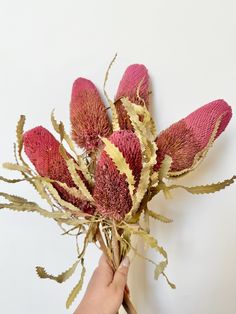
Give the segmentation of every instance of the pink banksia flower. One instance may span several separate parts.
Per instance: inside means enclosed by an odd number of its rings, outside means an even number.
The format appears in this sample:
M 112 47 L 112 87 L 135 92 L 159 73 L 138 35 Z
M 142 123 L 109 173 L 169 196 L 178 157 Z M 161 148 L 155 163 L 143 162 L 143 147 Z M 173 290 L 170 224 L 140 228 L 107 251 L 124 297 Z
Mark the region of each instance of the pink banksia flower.
M 60 144 L 50 132 L 46 129 L 41 126 L 38 126 L 26 132 L 23 137 L 24 149 L 26 154 L 34 166 L 40 176 L 47 177 L 53 180 L 59 181 L 63 183 L 66 183 L 68 187 L 76 187 L 69 172 L 66 163 L 59 150 Z M 53 183 L 61 198 L 79 208 L 85 212 L 92 213 L 94 209 L 89 202 L 80 199 L 73 196 L 67 192 L 64 188 L 60 186 L 56 183 Z M 78 174 L 86 185 L 87 183 L 82 173 L 78 170 Z
M 126 180 L 126 175 L 119 172 L 115 164 L 105 151 L 103 150 L 97 163 L 95 178 L 94 198 L 97 205 L 97 211 L 101 213 L 105 217 L 119 221 L 130 211 L 132 204 L 131 198 Z M 142 168 L 142 158 L 139 140 L 133 132 L 128 130 L 121 130 L 113 133 L 109 138 L 109 139 L 122 153 L 133 174 L 135 181 L 135 188 L 138 185 Z
M 87 149 L 85 150 L 90 151 L 98 148 L 101 143 L 99 136 L 108 137 L 112 131 L 110 122 L 107 113 L 106 109 L 102 101 L 98 91 L 94 84 L 90 81 L 84 78 L 78 78 L 74 83 L 72 89 L 70 108 L 71 131 L 73 140 L 81 147 Z
M 147 68 L 141 64 L 133 64 L 128 67 L 124 73 L 122 78 L 119 84 L 117 92 L 115 98 L 115 103 L 118 114 L 119 125 L 121 129 L 128 129 L 132 130 L 132 126 L 128 116 L 124 107 L 120 99 L 123 97 L 127 97 L 132 102 L 136 104 L 149 106 L 149 77 Z M 139 97 L 137 97 L 137 90 L 139 86 Z
M 232 116 L 232 109 L 224 100 L 220 99 L 209 103 L 201 107 L 190 114 L 185 118 L 172 125 L 161 133 L 156 139 L 156 143 L 158 148 L 157 155 L 157 162 L 154 169 L 158 170 L 163 159 L 166 154 L 172 157 L 171 172 L 178 172 L 186 170 L 192 166 L 196 155 L 207 147 L 219 118 L 221 118 L 221 120 L 215 136 L 213 140 L 214 140 L 224 131 Z

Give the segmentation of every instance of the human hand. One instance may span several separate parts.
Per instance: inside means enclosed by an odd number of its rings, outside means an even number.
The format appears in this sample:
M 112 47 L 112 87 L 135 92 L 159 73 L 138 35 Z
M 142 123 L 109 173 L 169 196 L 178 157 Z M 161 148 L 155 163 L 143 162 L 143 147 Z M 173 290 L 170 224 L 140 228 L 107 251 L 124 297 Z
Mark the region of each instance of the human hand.
M 109 264 L 104 254 L 100 258 L 98 267 L 95 270 L 91 278 L 84 296 L 81 302 L 76 310 L 73 314 L 116 314 L 118 311 L 122 303 L 124 294 L 124 290 L 127 282 L 127 278 L 129 266 L 130 262 L 128 256 L 124 259 L 114 274 L 114 272 L 112 268 Z

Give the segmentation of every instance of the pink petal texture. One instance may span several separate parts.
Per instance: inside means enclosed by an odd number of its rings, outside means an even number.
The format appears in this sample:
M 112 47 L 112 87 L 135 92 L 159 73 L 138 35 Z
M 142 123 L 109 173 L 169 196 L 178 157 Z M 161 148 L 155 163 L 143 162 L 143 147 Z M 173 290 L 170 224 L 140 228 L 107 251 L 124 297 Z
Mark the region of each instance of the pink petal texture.
M 128 129 L 132 130 L 132 126 L 125 110 L 120 100 L 119 99 L 123 97 L 128 97 L 131 102 L 141 105 L 144 105 L 143 100 L 148 108 L 149 104 L 149 77 L 147 68 L 141 64 L 133 64 L 128 67 L 123 75 L 118 88 L 117 93 L 115 97 L 115 102 L 118 114 L 119 122 L 121 129 Z M 141 82 L 139 93 L 140 98 L 137 97 L 137 90 Z
M 105 217 L 119 221 L 124 217 L 126 213 L 130 211 L 132 204 L 131 197 L 129 192 L 125 174 L 120 174 L 112 160 L 104 150 L 103 150 L 97 163 L 95 178 L 94 198 L 97 204 L 97 211 L 101 213 Z M 142 159 L 140 143 L 136 135 L 131 131 L 121 130 L 113 133 L 109 139 L 121 151 L 133 174 L 135 179 L 135 186 L 137 187 L 140 177 L 142 166 Z
M 154 168 L 157 172 L 161 163 L 164 158 L 165 154 L 171 156 L 173 160 L 171 168 L 171 171 L 176 172 L 190 168 L 193 163 L 195 155 L 206 147 L 211 137 L 212 133 L 219 118 L 221 117 L 222 119 L 216 135 L 215 139 L 224 131 L 232 116 L 232 109 L 224 100 L 220 99 L 211 102 L 201 107 L 187 116 L 187 117 L 172 125 L 167 129 L 160 133 L 156 141 L 158 147 L 157 158 L 157 162 Z
M 23 137 L 24 149 L 26 154 L 36 169 L 40 176 L 49 177 L 50 179 L 59 181 L 66 184 L 70 187 L 76 187 L 67 168 L 66 162 L 60 154 L 59 149 L 60 144 L 49 131 L 41 126 L 38 126 L 26 132 Z M 72 196 L 60 186 L 56 183 L 53 184 L 62 199 L 67 201 L 78 207 L 82 210 L 87 213 L 93 213 L 94 209 L 87 201 Z M 84 182 L 86 184 L 88 184 L 80 171 L 78 174 Z
M 112 131 L 110 122 L 107 114 L 106 109 L 96 88 L 94 84 L 90 81 L 84 78 L 78 78 L 74 83 L 72 89 L 71 101 L 70 106 L 70 116 L 72 131 L 72 138 L 80 147 L 84 148 L 89 151 L 97 148 L 102 143 L 98 136 L 108 137 Z

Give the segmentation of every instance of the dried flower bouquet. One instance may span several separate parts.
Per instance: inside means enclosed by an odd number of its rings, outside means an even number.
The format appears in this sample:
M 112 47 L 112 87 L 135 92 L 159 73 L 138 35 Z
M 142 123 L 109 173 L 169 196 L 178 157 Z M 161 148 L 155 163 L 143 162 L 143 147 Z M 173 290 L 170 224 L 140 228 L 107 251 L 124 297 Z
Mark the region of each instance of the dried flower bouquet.
M 133 64 L 127 68 L 120 82 L 114 101 L 111 101 L 106 92 L 105 87 L 111 65 L 107 71 L 104 86 L 104 92 L 109 106 L 105 106 L 94 84 L 89 80 L 82 78 L 77 79 L 73 85 L 70 105 L 71 137 L 66 133 L 63 123 L 57 121 L 52 112 L 51 119 L 54 130 L 59 136 L 59 141 L 46 129 L 41 126 L 36 127 L 24 133 L 25 116 L 21 116 L 17 126 L 17 143 L 15 147 L 15 163 L 4 163 L 4 167 L 10 170 L 17 171 L 21 174 L 21 178 L 11 179 L 0 177 L 0 180 L 10 183 L 28 181 L 48 204 L 50 209 L 45 209 L 33 202 L 21 197 L 1 192 L 0 194 L 7 202 L 0 203 L 0 207 L 20 211 L 37 212 L 43 216 L 52 219 L 63 229 L 63 233 L 75 236 L 78 254 L 77 259 L 69 269 L 57 276 L 49 275 L 43 267 L 36 268 L 39 277 L 51 279 L 61 283 L 70 278 L 80 263 L 82 268 L 80 280 L 70 293 L 66 303 L 67 308 L 70 306 L 82 287 L 85 270 L 84 258 L 88 244 L 94 242 L 105 253 L 113 269 L 117 268 L 124 256 L 132 250 L 138 255 L 144 258 L 131 243 L 131 236 L 135 235 L 142 238 L 150 248 L 154 249 L 162 258 L 161 263 L 151 262 L 155 264 L 155 277 L 164 276 L 171 287 L 176 288 L 169 280 L 165 272 L 168 262 L 167 252 L 150 233 L 149 222 L 150 217 L 168 224 L 172 220 L 149 209 L 148 202 L 161 191 L 168 198 L 172 189 L 181 188 L 193 194 L 211 193 L 223 189 L 234 182 L 236 176 L 222 182 L 203 186 L 195 186 L 189 187 L 176 184 L 168 184 L 168 179 L 178 178 L 194 170 L 205 157 L 216 138 L 224 131 L 232 116 L 231 107 L 223 100 L 216 100 L 201 107 L 159 134 L 157 134 L 154 121 L 149 111 L 149 76 L 145 65 Z M 123 305 L 128 313 L 137 313 L 130 300 L 129 289 L 125 289 Z M 31 163 L 33 167 L 23 158 L 23 149 Z M 85 151 L 78 153 L 75 143 Z M 70 150 L 70 154 L 65 147 L 65 143 Z M 84 240 L 79 242 L 80 237 Z

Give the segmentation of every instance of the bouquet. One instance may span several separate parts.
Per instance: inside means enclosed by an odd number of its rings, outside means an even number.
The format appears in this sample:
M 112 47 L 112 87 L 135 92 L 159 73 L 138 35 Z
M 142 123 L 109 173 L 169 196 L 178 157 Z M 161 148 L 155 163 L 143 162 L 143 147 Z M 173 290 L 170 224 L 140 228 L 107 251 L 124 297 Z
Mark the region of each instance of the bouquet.
M 81 277 L 65 302 L 68 309 L 81 289 L 86 270 L 85 256 L 88 243 L 94 243 L 103 251 L 115 271 L 123 258 L 131 251 L 155 265 L 154 277 L 163 276 L 172 289 L 176 287 L 167 277 L 166 270 L 168 263 L 168 256 L 166 251 L 150 233 L 149 220 L 156 219 L 164 223 L 170 223 L 172 220 L 148 208 L 148 202 L 162 191 L 168 199 L 172 190 L 180 188 L 192 194 L 212 193 L 220 190 L 233 183 L 236 176 L 218 183 L 202 186 L 187 186 L 169 183 L 195 169 L 203 160 L 214 142 L 225 129 L 232 116 L 232 109 L 223 99 L 215 100 L 201 107 L 157 135 L 155 123 L 149 110 L 150 104 L 149 75 L 145 66 L 140 64 L 130 65 L 126 70 L 119 84 L 115 99 L 111 100 L 106 91 L 108 76 L 114 57 L 107 71 L 104 82 L 104 92 L 107 102 L 105 106 L 95 85 L 85 78 L 79 78 L 73 83 L 70 106 L 71 135 L 66 132 L 63 122 L 57 122 L 53 111 L 51 117 L 52 127 L 57 134 L 58 140 L 45 127 L 39 126 L 24 132 L 25 116 L 21 116 L 16 128 L 17 142 L 14 146 L 15 163 L 3 163 L 4 168 L 18 172 L 21 176 L 14 179 L 0 177 L 5 183 L 19 183 L 27 180 L 48 205 L 46 209 L 25 198 L 1 192 L 0 196 L 5 199 L 5 203 L 0 203 L 0 207 L 17 211 L 36 212 L 45 217 L 53 219 L 63 231 L 63 235 L 74 235 L 76 242 L 77 258 L 67 270 L 58 275 L 51 275 L 42 267 L 35 267 L 39 278 L 47 278 L 62 283 L 69 279 L 80 264 L 81 268 Z M 152 261 L 139 253 L 131 241 L 133 235 L 142 238 L 148 246 L 157 252 L 162 258 L 161 262 Z M 131 301 L 128 286 L 124 293 L 123 305 L 127 313 L 137 313 Z

